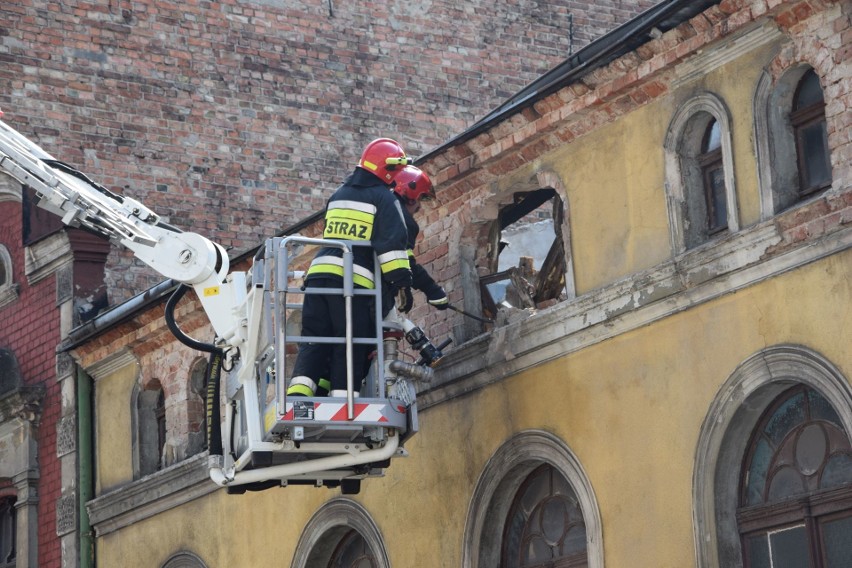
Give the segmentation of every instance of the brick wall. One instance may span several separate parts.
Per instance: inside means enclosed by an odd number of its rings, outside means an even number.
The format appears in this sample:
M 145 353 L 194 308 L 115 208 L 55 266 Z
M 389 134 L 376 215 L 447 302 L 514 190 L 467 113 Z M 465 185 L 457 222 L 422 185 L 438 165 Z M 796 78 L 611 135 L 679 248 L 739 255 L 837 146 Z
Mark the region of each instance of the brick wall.
M 421 250 L 437 249 L 445 243 L 452 223 L 447 217 L 472 199 L 471 195 L 487 190 L 488 184 L 537 156 L 577 139 L 651 101 L 668 93 L 673 66 L 709 44 L 742 30 L 756 18 L 768 16 L 793 37 L 793 53 L 780 53 L 770 67 L 787 68 L 794 61 L 806 62 L 814 67 L 825 83 L 828 140 L 832 158 L 834 186 L 845 190 L 852 175 L 852 144 L 847 134 L 851 122 L 852 86 L 843 64 L 852 32 L 849 3 L 829 0 L 788 1 L 724 0 L 717 5 L 608 65 L 585 76 L 582 82 L 571 85 L 537 102 L 496 127 L 435 157 L 429 165 L 432 181 L 441 187 L 440 200 L 443 207 L 430 210 L 422 226 L 427 240 L 420 245 Z M 808 205 L 776 217 L 783 240 L 774 250 L 779 251 L 840 229 L 852 220 L 852 199 L 847 191 L 828 192 Z M 837 11 L 825 9 L 835 4 L 842 7 Z
M 56 303 L 56 287 L 54 274 L 32 285 L 28 284 L 24 271 L 24 253 L 21 244 L 21 204 L 13 201 L 0 202 L 0 243 L 6 246 L 12 259 L 14 276 L 12 280 L 20 286 L 17 300 L 0 308 L 0 347 L 11 350 L 16 355 L 25 386 L 41 385 L 46 389 L 38 431 L 38 460 L 40 476 L 38 491 L 39 496 L 38 513 L 39 528 L 38 543 L 39 566 L 48 567 L 60 566 L 60 544 L 56 534 L 56 501 L 61 491 L 61 475 L 56 443 L 56 426 L 61 411 L 60 388 L 56 380 L 56 364 L 55 347 L 60 340 L 59 315 Z
M 110 188 L 138 198 L 175 225 L 210 236 L 227 247 L 245 250 L 322 207 L 328 194 L 354 164 L 363 144 L 382 135 L 397 137 L 413 155 L 421 153 L 453 137 L 569 54 L 569 13 L 574 19 L 574 50 L 655 3 L 641 0 L 539 2 L 506 0 L 381 2 L 287 1 L 85 1 L 59 3 L 42 0 L 16 0 L 0 5 L 0 104 L 9 123 L 37 141 L 57 157 L 75 165 Z M 113 303 L 163 279 L 117 250 L 110 259 L 109 281 Z

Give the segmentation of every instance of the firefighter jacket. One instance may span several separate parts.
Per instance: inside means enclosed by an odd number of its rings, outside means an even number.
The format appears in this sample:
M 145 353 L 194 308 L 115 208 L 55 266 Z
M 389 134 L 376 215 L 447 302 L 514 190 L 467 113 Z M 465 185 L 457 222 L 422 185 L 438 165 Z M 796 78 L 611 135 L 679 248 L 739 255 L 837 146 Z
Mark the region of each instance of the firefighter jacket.
M 424 293 L 428 300 L 438 300 L 446 297 L 446 293 L 441 286 L 437 284 L 427 271 L 421 265 L 417 264 L 413 250 L 419 233 L 419 226 L 411 213 L 404 206 L 402 209 L 407 229 L 407 251 L 409 263 L 412 274 L 412 287 Z
M 364 288 L 375 288 L 373 252 L 377 255 L 383 280 L 394 288 L 410 287 L 412 283 L 407 250 L 408 235 L 402 209 L 393 192 L 376 175 L 357 167 L 330 198 L 326 208 L 323 238 L 350 241 L 370 241 L 371 247 L 353 246 L 354 274 L 354 284 Z M 307 274 L 307 280 L 317 277 L 331 277 L 342 278 L 343 272 L 342 251 L 337 247 L 322 247 L 313 260 Z

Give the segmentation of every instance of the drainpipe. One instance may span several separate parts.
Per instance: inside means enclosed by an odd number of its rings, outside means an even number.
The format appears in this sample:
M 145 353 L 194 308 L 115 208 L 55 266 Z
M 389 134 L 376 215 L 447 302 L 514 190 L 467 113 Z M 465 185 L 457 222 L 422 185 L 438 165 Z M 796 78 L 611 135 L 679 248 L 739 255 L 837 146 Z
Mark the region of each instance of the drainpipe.
M 77 412 L 78 434 L 78 467 L 79 485 L 78 489 L 79 505 L 79 540 L 80 568 L 95 568 L 95 553 L 93 533 L 86 505 L 93 497 L 94 490 L 93 473 L 92 400 L 92 380 L 82 368 L 77 366 Z

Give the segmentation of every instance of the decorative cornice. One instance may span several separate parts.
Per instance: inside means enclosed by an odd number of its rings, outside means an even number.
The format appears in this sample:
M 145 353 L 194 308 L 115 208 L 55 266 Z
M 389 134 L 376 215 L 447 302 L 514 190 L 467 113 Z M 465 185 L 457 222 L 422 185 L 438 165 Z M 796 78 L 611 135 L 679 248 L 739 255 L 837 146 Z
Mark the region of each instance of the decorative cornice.
M 68 237 L 65 231 L 60 231 L 25 248 L 25 273 L 31 285 L 49 276 L 73 261 L 73 256 Z
M 138 360 L 129 349 L 122 349 L 99 361 L 84 369 L 95 381 L 99 381 L 120 369 L 133 365 L 138 365 Z
M 636 329 L 848 249 L 852 246 L 852 228 L 835 232 L 817 241 L 765 260 L 763 256 L 768 249 L 780 241 L 776 226 L 769 221 L 730 236 L 720 243 L 716 241 L 689 251 L 652 269 L 554 306 L 516 323 L 496 329 L 469 342 L 463 348 L 449 353 L 442 362 L 432 383 L 418 395 L 418 406 L 422 410 L 479 389 L 528 369 Z
M 0 173 L 0 202 L 9 201 L 13 201 L 18 203 L 22 203 L 22 188 L 19 182 L 10 176 L 4 173 Z
M 210 480 L 208 473 L 208 453 L 204 452 L 89 501 L 87 505 L 91 523 L 98 537 L 105 535 L 161 513 L 220 489 L 217 485 Z
M 32 386 L 30 387 L 19 387 L 0 396 L 0 424 L 16 418 L 26 421 L 36 423 L 41 413 L 41 405 L 45 390 L 43 386 Z
M 735 37 L 728 38 L 717 46 L 701 50 L 675 67 L 675 75 L 670 89 L 674 90 L 686 84 L 704 77 L 709 73 L 764 45 L 766 45 L 785 36 L 772 21 L 765 21 L 760 23 L 755 23 Z

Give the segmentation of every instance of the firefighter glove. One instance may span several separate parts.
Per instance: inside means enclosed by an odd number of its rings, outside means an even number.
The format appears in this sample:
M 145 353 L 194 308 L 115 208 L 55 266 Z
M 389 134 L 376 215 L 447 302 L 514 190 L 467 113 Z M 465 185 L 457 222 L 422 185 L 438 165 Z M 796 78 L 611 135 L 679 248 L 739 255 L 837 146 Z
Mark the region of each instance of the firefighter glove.
M 406 287 L 398 289 L 396 296 L 396 304 L 399 311 L 403 313 L 408 313 L 411 309 L 413 305 L 413 296 L 410 288 Z
M 431 299 L 428 300 L 428 303 L 439 310 L 446 310 L 449 306 L 449 301 L 447 296 L 443 295 L 442 297 Z

